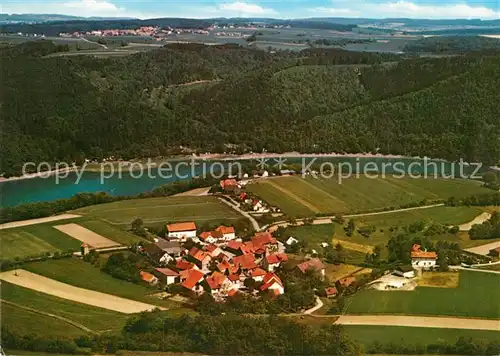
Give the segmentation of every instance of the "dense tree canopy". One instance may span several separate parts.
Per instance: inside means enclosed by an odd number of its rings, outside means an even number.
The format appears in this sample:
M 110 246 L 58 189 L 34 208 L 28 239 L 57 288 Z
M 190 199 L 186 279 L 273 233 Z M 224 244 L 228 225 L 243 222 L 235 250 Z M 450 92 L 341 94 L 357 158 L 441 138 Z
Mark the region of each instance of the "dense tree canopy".
M 19 174 L 25 161 L 81 162 L 83 158 L 100 159 L 111 156 L 124 158 L 149 157 L 194 151 L 243 152 L 247 151 L 366 152 L 378 150 L 383 153 L 428 156 L 495 163 L 500 159 L 500 135 L 498 89 L 500 81 L 500 56 L 491 55 L 402 60 L 395 55 L 352 52 L 335 49 L 312 48 L 298 53 L 287 52 L 271 53 L 229 45 L 219 46 L 184 44 L 124 57 L 103 59 L 81 56 L 44 58 L 40 55 L 66 49 L 62 48 L 12 49 L 2 52 L 2 114 L 0 139 L 3 143 L 0 171 L 7 176 Z

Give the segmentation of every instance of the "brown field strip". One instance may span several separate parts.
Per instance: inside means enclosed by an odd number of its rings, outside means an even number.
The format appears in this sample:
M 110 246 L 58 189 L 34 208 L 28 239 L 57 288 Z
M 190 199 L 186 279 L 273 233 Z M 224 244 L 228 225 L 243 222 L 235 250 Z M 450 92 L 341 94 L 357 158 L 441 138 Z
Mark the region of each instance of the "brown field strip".
M 84 243 L 86 243 L 95 248 L 104 248 L 108 247 L 119 246 L 120 244 L 113 241 L 102 236 L 75 223 L 61 225 L 53 226 L 58 230 L 70 236 L 75 239 L 82 241 Z
M 152 310 L 159 307 L 152 305 L 107 294 L 86 289 L 76 287 L 20 269 L 0 273 L 0 279 L 13 284 L 26 288 L 50 295 L 80 303 L 128 314 Z
M 82 215 L 70 214 L 63 214 L 61 215 L 53 216 L 44 218 L 32 219 L 28 220 L 18 221 L 2 224 L 0 226 L 0 230 L 2 229 L 6 229 L 20 227 L 49 222 L 67 219 L 79 218 Z

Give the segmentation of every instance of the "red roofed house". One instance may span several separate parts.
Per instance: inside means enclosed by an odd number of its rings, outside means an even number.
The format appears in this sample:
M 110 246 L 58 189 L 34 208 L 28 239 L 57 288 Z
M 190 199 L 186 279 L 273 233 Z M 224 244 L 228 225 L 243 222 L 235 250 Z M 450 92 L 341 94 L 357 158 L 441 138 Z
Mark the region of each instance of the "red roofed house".
M 221 273 L 216 271 L 217 272 L 214 272 L 208 277 L 205 280 L 207 284 L 210 289 L 212 294 L 217 293 L 223 293 L 225 294 L 234 287 L 233 286 L 232 284 L 225 275 Z
M 325 267 L 323 263 L 318 258 L 314 258 L 312 259 L 304 262 L 298 265 L 297 266 L 302 273 L 306 273 L 307 270 L 312 269 L 319 272 L 324 278 L 325 274 Z
M 337 283 L 341 286 L 345 288 L 346 287 L 348 287 L 356 281 L 356 278 L 352 276 L 350 277 L 345 277 L 340 279 L 335 283 Z
M 272 291 L 274 295 L 279 295 L 284 294 L 284 288 L 283 284 L 280 279 L 277 275 L 271 272 L 269 272 L 264 276 L 263 281 L 264 284 L 260 287 L 261 292 L 262 291 Z
M 198 284 L 203 280 L 204 274 L 200 271 L 195 269 L 191 269 L 186 275 L 184 281 L 180 284 L 184 287 L 190 290 L 195 291 L 197 292 L 203 290 L 198 287 Z
M 218 241 L 215 233 L 213 232 L 202 232 L 199 236 L 199 238 L 203 244 L 204 243 L 212 244 Z
M 175 267 L 179 270 L 189 270 L 195 268 L 193 269 L 198 269 L 198 267 L 193 263 L 189 262 L 185 260 L 178 260 Z
M 185 242 L 189 238 L 196 238 L 196 226 L 194 222 L 185 222 L 181 223 L 168 224 L 166 227 L 167 229 L 167 237 L 174 239 L 178 239 Z
M 240 246 L 241 247 L 243 243 L 240 241 L 232 240 L 227 244 L 226 249 L 227 249 L 236 253 L 240 250 Z
M 264 260 L 264 265 L 268 271 L 273 271 L 280 266 L 281 263 L 286 261 L 288 260 L 288 256 L 286 254 L 282 253 L 280 254 L 271 254 L 266 256 Z
M 164 280 L 167 285 L 178 283 L 180 279 L 180 273 L 169 268 L 156 268 L 155 270 L 162 280 Z
M 212 258 L 216 257 L 222 253 L 222 249 L 220 247 L 211 244 L 211 245 L 204 246 L 203 250 L 204 249 L 207 253 L 209 253 Z
M 246 255 L 237 256 L 233 258 L 233 263 L 237 266 L 243 270 L 249 270 L 253 269 L 257 267 L 257 265 L 255 261 L 255 256 L 252 254 L 244 254 Z
M 223 239 L 227 241 L 232 240 L 236 238 L 235 231 L 234 227 L 227 227 L 223 225 L 222 225 L 216 228 L 216 230 L 217 232 L 222 233 L 223 237 Z
M 263 281 L 264 277 L 267 273 L 266 271 L 261 268 L 255 268 L 257 269 L 253 269 L 250 273 L 250 276 L 256 281 L 261 282 L 259 281 Z
M 238 273 L 233 273 L 228 276 L 229 281 L 231 282 L 233 290 L 234 289 L 239 289 L 244 285 L 241 275 Z
M 423 268 L 427 269 L 436 266 L 437 257 L 437 253 L 433 251 L 421 251 L 421 246 L 415 243 L 412 247 L 411 256 L 412 263 L 412 267 L 417 268 Z
M 266 250 L 266 248 L 271 251 L 277 251 L 278 247 L 278 244 L 276 239 L 268 232 L 258 232 L 253 236 L 251 240 L 256 250 Z
M 236 289 L 231 289 L 227 294 L 228 297 L 232 297 L 235 296 L 238 292 L 238 290 Z
M 338 292 L 336 288 L 334 287 L 328 287 L 324 289 L 326 290 L 325 291 L 326 297 L 330 298 L 336 296 Z
M 238 188 L 240 187 L 235 179 L 224 179 L 226 180 L 221 180 L 220 183 L 221 188 L 226 191 L 233 191 Z
M 144 271 L 140 271 L 140 276 L 143 281 L 152 285 L 154 285 L 158 283 L 158 278 L 153 275 L 149 273 Z
M 490 250 L 489 251 L 489 255 L 495 257 L 499 257 L 500 255 L 500 246 L 495 248 L 494 248 Z
M 212 258 L 210 253 L 197 248 L 198 247 L 193 247 L 189 252 L 189 257 L 203 270 L 208 270 L 208 266 Z

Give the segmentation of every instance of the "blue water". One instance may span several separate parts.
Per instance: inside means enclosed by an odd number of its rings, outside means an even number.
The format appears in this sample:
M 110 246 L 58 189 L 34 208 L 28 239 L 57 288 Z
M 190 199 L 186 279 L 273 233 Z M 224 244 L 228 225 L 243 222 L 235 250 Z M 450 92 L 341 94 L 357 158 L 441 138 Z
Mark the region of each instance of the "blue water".
M 121 177 L 116 175 L 108 179 L 101 179 L 101 174 L 96 172 L 85 172 L 77 183 L 77 174 L 72 171 L 66 178 L 57 180 L 55 175 L 48 178 L 38 178 L 0 182 L 0 189 L 1 206 L 6 207 L 30 202 L 49 201 L 64 198 L 68 198 L 78 193 L 87 192 L 105 192 L 111 195 L 134 195 L 152 190 L 157 187 L 179 179 L 186 179 L 193 175 L 197 176 L 203 173 L 202 167 L 196 167 L 193 171 L 189 168 L 180 168 L 179 172 L 183 177 L 162 178 L 153 169 L 154 178 L 149 178 L 145 171 L 142 177 L 136 179 L 127 172 L 123 172 Z M 356 162 L 360 162 L 362 166 L 368 162 L 374 162 L 380 170 L 382 164 L 402 162 L 406 168 L 412 163 L 422 161 L 411 159 L 361 158 L 363 159 L 343 158 L 328 158 L 318 159 L 317 162 L 332 162 L 336 164 L 343 163 L 351 163 L 356 171 Z M 455 173 L 459 172 L 456 164 L 445 162 L 438 162 L 438 172 L 449 175 L 455 167 Z M 302 159 L 298 158 L 287 158 L 286 164 L 301 163 Z M 422 168 L 412 167 L 411 172 L 419 172 Z M 274 161 L 269 159 L 268 164 L 273 165 Z M 429 172 L 433 172 L 435 168 L 431 168 Z M 387 172 L 392 173 L 390 167 Z M 210 163 L 206 166 L 210 169 Z M 223 164 L 227 166 L 227 161 Z

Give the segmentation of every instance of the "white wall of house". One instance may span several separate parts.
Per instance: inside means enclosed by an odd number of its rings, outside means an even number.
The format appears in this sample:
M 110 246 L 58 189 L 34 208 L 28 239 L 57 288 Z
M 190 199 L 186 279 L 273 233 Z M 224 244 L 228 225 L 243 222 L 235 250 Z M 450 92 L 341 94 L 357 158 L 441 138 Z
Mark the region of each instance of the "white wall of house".
M 172 276 L 166 276 L 166 284 L 168 285 L 173 284 L 177 282 L 178 277 Z
M 234 240 L 236 237 L 235 233 L 226 233 L 228 234 L 223 234 L 223 239 L 227 241 Z
M 166 253 L 160 258 L 159 262 L 161 262 L 159 263 L 165 265 L 169 263 L 169 262 L 174 260 L 174 258 L 167 253 Z
M 412 266 L 416 268 L 431 268 L 435 266 L 436 266 L 436 259 L 420 259 L 422 258 L 414 259 L 416 258 L 412 259 Z
M 187 240 L 189 238 L 196 238 L 196 230 L 192 230 L 190 231 L 172 232 L 168 232 L 168 237 L 170 238 L 174 238 L 179 239 L 183 241 Z
M 275 282 L 267 289 L 272 290 L 278 290 L 279 292 L 279 294 L 284 294 L 284 287 L 282 287 L 279 283 Z

